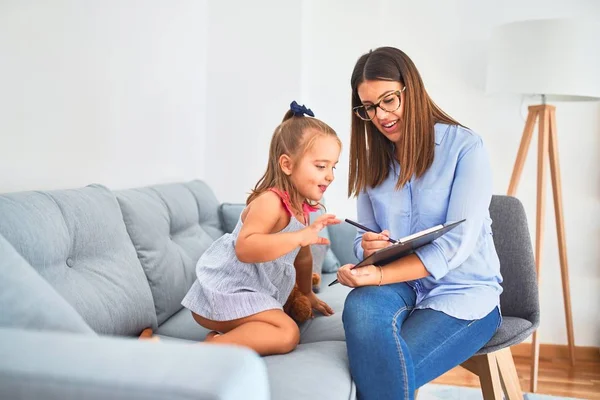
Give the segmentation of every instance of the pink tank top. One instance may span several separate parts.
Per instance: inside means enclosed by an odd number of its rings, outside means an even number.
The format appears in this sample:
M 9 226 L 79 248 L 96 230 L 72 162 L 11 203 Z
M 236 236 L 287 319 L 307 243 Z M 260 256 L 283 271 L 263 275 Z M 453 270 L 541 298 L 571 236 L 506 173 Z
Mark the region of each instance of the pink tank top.
M 275 193 L 280 197 L 283 204 L 286 209 L 291 216 L 295 216 L 292 208 L 289 194 L 274 187 L 269 189 Z M 307 226 L 309 219 L 309 213 L 319 211 L 319 208 L 311 205 L 305 202 L 304 201 L 302 205 L 303 209 L 304 219 L 303 223 Z

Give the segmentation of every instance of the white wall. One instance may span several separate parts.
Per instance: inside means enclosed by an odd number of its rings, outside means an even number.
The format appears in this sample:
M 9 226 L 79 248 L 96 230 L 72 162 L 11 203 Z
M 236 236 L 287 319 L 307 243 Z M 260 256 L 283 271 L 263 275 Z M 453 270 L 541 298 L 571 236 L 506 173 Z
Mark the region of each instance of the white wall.
M 506 1 L 499 3 L 473 0 L 435 1 L 347 0 L 284 2 L 273 0 L 246 1 L 133 1 L 83 2 L 64 0 L 53 1 L 0 1 L 0 192 L 76 187 L 97 181 L 116 189 L 197 177 L 207 180 L 221 201 L 242 201 L 264 171 L 271 134 L 293 98 L 305 104 L 337 131 L 345 144 L 336 180 L 327 195 L 328 209 L 343 217 L 355 217 L 354 200 L 346 200 L 350 109 L 350 73 L 357 58 L 371 48 L 389 44 L 405 50 L 414 60 L 434 100 L 457 119 L 481 134 L 491 152 L 495 193 L 505 193 L 524 124 L 527 103 L 536 101 L 511 95 L 486 96 L 484 92 L 487 43 L 492 26 L 519 19 L 600 14 L 600 3 L 593 1 Z M 596 244 L 600 231 L 600 103 L 566 103 L 556 104 L 576 344 L 600 346 L 600 246 Z M 566 343 L 551 194 L 549 190 L 541 292 L 542 308 L 541 340 L 545 343 Z M 535 150 L 532 146 L 518 193 L 527 208 L 533 238 L 535 217 Z
M 301 8 L 299 3 L 274 0 L 258 0 L 250 2 L 234 1 L 209 1 L 208 35 L 207 118 L 205 165 L 207 173 L 205 178 L 220 199 L 233 202 L 245 202 L 248 194 L 265 171 L 270 140 L 276 126 L 280 123 L 292 100 L 300 96 L 301 54 Z
M 98 182 L 115 189 L 203 176 L 206 122 L 206 2 L 193 0 L 168 3 L 163 1 L 133 1 L 83 2 L 74 0 L 36 1 L 0 1 L 0 192 L 34 189 L 52 189 L 76 187 Z

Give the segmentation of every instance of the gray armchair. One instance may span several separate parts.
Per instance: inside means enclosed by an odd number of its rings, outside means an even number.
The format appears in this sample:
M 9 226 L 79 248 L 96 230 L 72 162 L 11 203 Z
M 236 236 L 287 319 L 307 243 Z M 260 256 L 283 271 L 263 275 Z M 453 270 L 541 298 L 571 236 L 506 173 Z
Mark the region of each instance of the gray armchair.
M 514 197 L 494 195 L 492 199 L 490 209 L 495 246 L 500 260 L 501 270 L 504 281 L 502 285 L 504 290 L 500 299 L 503 322 L 493 338 L 474 356 L 461 365 L 479 376 L 484 399 L 503 400 L 503 392 L 508 400 L 524 399 L 510 349 L 510 346 L 520 343 L 533 333 L 539 324 L 540 316 L 537 279 L 533 252 L 525 212 L 520 201 Z

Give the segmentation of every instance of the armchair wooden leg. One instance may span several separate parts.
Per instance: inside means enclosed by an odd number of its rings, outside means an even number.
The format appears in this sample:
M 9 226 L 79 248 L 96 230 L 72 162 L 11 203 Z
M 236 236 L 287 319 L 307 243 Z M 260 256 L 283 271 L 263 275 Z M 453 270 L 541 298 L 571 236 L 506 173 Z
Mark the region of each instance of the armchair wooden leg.
M 483 396 L 484 400 L 503 400 L 503 395 L 498 368 L 496 353 L 492 353 L 488 354 L 482 355 L 472 357 L 461 365 L 463 367 L 479 376 Z
M 495 353 L 499 372 L 505 395 L 508 400 L 523 400 L 523 395 L 519 379 L 510 348 L 505 348 L 496 352 Z

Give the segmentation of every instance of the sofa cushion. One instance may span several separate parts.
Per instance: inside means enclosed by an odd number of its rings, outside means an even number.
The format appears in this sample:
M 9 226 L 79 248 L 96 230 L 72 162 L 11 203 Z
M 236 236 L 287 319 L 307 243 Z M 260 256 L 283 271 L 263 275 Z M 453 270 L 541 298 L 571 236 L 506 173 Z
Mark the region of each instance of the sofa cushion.
M 347 400 L 356 398 L 356 390 L 350 374 L 345 342 L 324 342 L 299 345 L 293 352 L 283 355 L 268 356 L 263 358 L 267 366 L 272 400 L 280 400 L 326 399 L 331 400 L 339 399 Z
M 265 400 L 270 399 L 267 371 L 263 360 L 253 351 L 237 346 L 198 345 L 171 340 L 154 343 L 128 338 L 100 337 L 52 332 L 37 332 L 0 328 L 0 400 L 38 399 L 49 400 Z
M 300 325 L 301 338 L 300 343 L 309 343 L 325 341 L 345 341 L 345 337 L 342 320 L 342 315 L 344 303 L 347 295 L 352 289 L 339 284 L 329 287 L 328 284 L 335 278 L 336 274 L 323 274 L 321 288 L 318 297 L 327 303 L 335 311 L 332 316 L 327 317 L 317 312 L 316 317 L 305 322 Z
M 323 289 L 318 296 L 325 301 L 337 312 L 341 312 L 344 306 L 345 300 L 348 294 L 352 289 L 338 283 L 332 286 L 327 286 L 336 279 L 337 275 L 336 273 L 325 273 L 322 277 L 322 285 Z
M 301 344 L 329 341 L 345 341 L 345 336 L 342 319 L 342 311 L 335 310 L 334 314 L 330 316 L 324 316 L 319 313 L 313 318 L 308 320 L 300 325 L 300 331 L 301 335 L 300 340 Z
M 35 270 L 61 294 L 96 332 L 105 334 L 136 335 L 146 327 L 157 326 L 150 289 L 126 230 L 119 207 L 113 193 L 103 186 L 92 185 L 84 188 L 46 192 L 24 192 L 0 195 L 0 232 Z
M 325 255 L 325 260 L 324 258 L 322 269 L 323 273 L 331 273 L 335 272 L 340 268 L 341 264 L 336 255 L 331 247 L 332 246 L 329 246 Z
M 222 227 L 225 233 L 229 233 L 233 232 L 238 222 L 240 216 L 242 212 L 246 205 L 241 203 L 224 203 L 219 206 L 219 214 Z
M 218 217 L 218 202 L 210 188 L 201 181 L 160 185 L 115 192 L 122 211 L 125 224 L 151 288 L 158 323 L 161 324 L 182 308 L 181 301 L 195 280 L 195 266 L 201 254 L 219 237 L 223 234 Z
M 0 327 L 6 327 L 39 330 L 50 330 L 89 334 L 94 334 L 93 330 L 87 325 L 83 319 L 67 301 L 62 297 L 28 264 L 5 238 L 0 235 L 0 287 Z
M 328 246 L 322 245 L 311 245 L 310 247 L 311 251 L 313 264 L 312 267 L 313 273 L 318 273 L 316 274 L 323 275 L 323 263 L 325 259 L 328 250 Z M 321 281 L 315 285 L 313 283 L 313 291 L 316 293 L 321 290 Z
M 203 341 L 210 330 L 207 329 L 199 325 L 193 318 L 190 309 L 182 308 L 159 326 L 155 333 L 160 336 L 195 341 Z
M 351 264 L 356 264 L 360 261 L 355 257 L 353 246 L 357 233 L 356 228 L 349 224 L 344 222 L 340 223 L 342 224 L 328 226 L 328 231 L 330 235 L 331 244 L 331 248 L 339 261 L 340 265 Z
M 270 399 L 275 400 L 334 399 L 352 400 L 356 399 L 356 389 L 350 376 L 345 341 L 329 341 L 325 342 L 300 344 L 293 352 L 285 354 L 262 357 L 267 367 L 270 390 Z M 170 344 L 175 343 L 190 345 L 191 341 L 157 333 L 161 342 Z
M 324 253 L 322 261 L 320 261 L 321 269 L 320 273 L 330 273 L 335 272 L 340 268 L 340 263 L 338 259 L 330 245 L 327 245 Z M 330 232 L 330 225 L 321 230 L 320 235 L 321 236 L 327 239 L 331 242 Z M 310 221 L 312 222 L 321 215 L 327 212 L 321 209 L 321 210 L 310 214 Z M 324 204 L 324 198 L 320 203 Z

